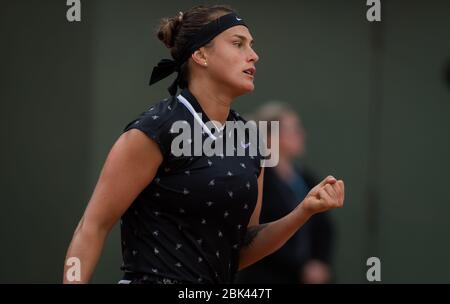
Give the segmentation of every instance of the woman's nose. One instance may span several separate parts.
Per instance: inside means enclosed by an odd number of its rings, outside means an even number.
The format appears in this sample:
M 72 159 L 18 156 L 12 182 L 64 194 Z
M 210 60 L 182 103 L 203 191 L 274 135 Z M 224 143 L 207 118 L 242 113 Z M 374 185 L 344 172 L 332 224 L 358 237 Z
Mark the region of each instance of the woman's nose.
M 259 57 L 255 51 L 251 48 L 250 61 L 252 61 L 256 63 L 259 59 Z

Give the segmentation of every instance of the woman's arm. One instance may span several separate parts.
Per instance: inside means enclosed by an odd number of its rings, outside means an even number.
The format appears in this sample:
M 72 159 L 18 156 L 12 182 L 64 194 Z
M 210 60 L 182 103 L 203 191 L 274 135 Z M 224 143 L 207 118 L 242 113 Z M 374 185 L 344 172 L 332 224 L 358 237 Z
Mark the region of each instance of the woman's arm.
M 73 238 L 67 252 L 63 279 L 63 283 L 85 283 L 89 282 L 102 250 L 105 239 L 114 225 L 139 194 L 153 179 L 163 159 L 162 155 L 156 143 L 139 130 L 132 129 L 121 135 L 112 148 L 106 160 L 98 181 L 87 207 L 74 233 Z M 80 262 L 80 280 L 74 280 L 70 274 L 73 257 Z
M 339 208 L 343 206 L 344 196 L 344 184 L 342 180 L 337 181 L 334 177 L 329 176 L 311 190 L 302 202 L 290 213 L 279 220 L 264 224 L 259 224 L 259 216 L 261 209 L 263 177 L 262 171 L 258 181 L 258 199 L 257 204 L 247 229 L 247 233 L 240 251 L 239 271 L 240 270 L 256 262 L 279 249 L 308 219 L 316 213 L 322 212 L 332 208 Z M 278 202 L 268 202 L 272 204 Z

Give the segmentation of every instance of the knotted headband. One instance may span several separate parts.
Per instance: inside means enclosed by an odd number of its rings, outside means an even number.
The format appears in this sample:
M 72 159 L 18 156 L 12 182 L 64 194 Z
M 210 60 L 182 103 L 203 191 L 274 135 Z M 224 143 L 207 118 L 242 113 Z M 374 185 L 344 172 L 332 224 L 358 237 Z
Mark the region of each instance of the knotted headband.
M 212 21 L 201 28 L 187 45 L 185 49 L 182 53 L 179 60 L 166 59 L 162 59 L 153 69 L 150 80 L 149 85 L 151 85 L 167 77 L 176 71 L 178 73 L 177 77 L 168 89 L 169 93 L 173 96 L 177 94 L 177 88 L 181 80 L 180 73 L 180 68 L 184 62 L 186 62 L 193 53 L 201 47 L 207 44 L 218 35 L 229 28 L 239 25 L 247 26 L 236 13 L 230 13 Z

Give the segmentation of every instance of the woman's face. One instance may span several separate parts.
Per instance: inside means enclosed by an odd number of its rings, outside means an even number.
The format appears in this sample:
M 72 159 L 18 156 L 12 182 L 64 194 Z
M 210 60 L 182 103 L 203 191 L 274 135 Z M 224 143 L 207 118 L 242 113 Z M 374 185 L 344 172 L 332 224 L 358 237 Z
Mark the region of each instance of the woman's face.
M 239 96 L 254 90 L 255 64 L 259 59 L 252 47 L 253 39 L 247 27 L 243 26 L 234 26 L 215 37 L 211 46 L 205 48 L 205 54 L 207 62 L 209 76 L 220 86 L 227 90 L 234 96 Z

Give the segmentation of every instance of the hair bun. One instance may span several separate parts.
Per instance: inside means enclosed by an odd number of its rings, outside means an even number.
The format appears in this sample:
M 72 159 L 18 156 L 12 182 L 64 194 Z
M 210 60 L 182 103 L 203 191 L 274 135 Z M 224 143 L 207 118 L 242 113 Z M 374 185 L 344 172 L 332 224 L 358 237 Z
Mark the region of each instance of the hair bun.
M 161 19 L 160 26 L 160 27 L 157 34 L 158 39 L 162 41 L 168 49 L 169 48 L 173 48 L 176 36 L 179 30 L 183 20 L 183 12 L 179 12 L 175 17 L 171 18 L 165 18 Z

